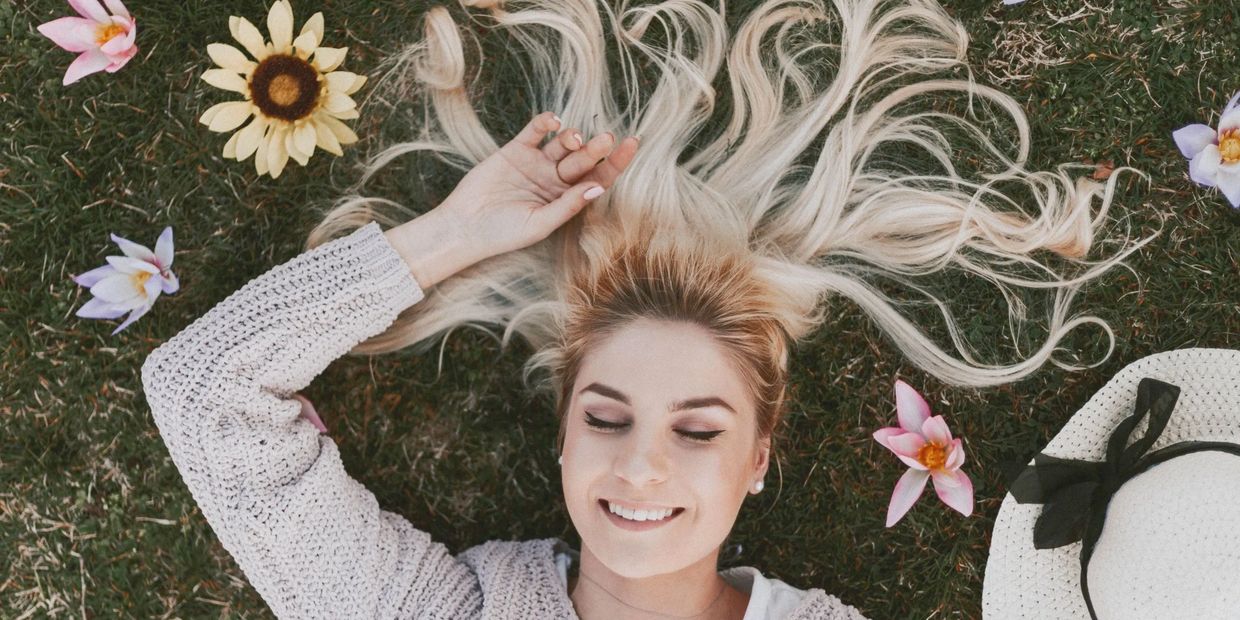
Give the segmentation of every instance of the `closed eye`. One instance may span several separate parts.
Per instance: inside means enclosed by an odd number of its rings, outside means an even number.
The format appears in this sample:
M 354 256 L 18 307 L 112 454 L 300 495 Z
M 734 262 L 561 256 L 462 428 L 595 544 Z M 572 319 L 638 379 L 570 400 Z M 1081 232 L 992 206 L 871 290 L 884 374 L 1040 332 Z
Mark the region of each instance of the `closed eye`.
M 598 429 L 603 432 L 610 432 L 627 427 L 630 424 L 624 423 L 617 423 L 603 420 L 594 416 L 590 413 L 586 411 L 585 415 L 587 424 L 592 427 Z M 715 431 L 687 431 L 677 430 L 676 432 L 686 438 L 694 442 L 707 443 L 726 431 L 721 430 Z

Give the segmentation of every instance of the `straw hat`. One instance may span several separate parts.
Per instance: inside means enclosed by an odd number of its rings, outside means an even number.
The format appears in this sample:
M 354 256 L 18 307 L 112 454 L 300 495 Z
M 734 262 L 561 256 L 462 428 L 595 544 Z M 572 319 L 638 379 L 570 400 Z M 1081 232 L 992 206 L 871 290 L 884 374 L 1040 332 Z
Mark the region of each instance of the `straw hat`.
M 1107 620 L 1240 618 L 1240 351 L 1217 349 L 1185 349 L 1148 356 L 1125 367 L 1082 407 L 1011 485 L 995 523 L 983 587 L 983 617 L 996 619 Z

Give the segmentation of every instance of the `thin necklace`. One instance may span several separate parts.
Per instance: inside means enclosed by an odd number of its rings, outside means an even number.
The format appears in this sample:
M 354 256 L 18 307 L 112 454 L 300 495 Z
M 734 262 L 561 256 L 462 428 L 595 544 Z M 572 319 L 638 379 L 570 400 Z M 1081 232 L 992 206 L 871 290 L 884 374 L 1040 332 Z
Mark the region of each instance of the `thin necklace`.
M 627 607 L 647 613 L 670 618 L 695 618 L 701 615 L 713 607 L 717 602 L 726 588 L 726 583 L 721 584 L 719 591 L 709 605 L 701 611 L 691 615 L 685 616 L 678 616 L 645 609 L 630 605 L 612 593 L 603 586 L 578 569 L 578 574 L 586 579 L 601 589 L 614 599 Z

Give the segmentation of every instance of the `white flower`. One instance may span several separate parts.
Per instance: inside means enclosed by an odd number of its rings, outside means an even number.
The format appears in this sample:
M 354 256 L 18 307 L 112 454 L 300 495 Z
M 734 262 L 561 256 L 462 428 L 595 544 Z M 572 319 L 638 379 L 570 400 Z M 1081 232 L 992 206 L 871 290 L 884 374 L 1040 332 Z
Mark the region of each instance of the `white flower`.
M 208 70 L 200 77 L 211 85 L 243 95 L 245 100 L 219 103 L 206 110 L 198 120 L 216 132 L 233 132 L 253 116 L 253 121 L 232 135 L 223 148 L 223 156 L 241 161 L 254 154 L 256 173 L 279 177 L 290 157 L 304 167 L 316 148 L 341 156 L 342 146 L 357 142 L 358 136 L 341 121 L 359 118 L 356 103 L 351 97 L 367 82 L 365 76 L 337 69 L 344 60 L 347 49 L 320 46 L 324 33 L 323 13 L 316 13 L 305 23 L 297 37 L 292 36 L 294 19 L 291 4 L 286 0 L 276 0 L 266 18 L 271 41 L 265 42 L 259 30 L 244 17 L 229 17 L 230 32 L 250 56 L 228 44 L 214 43 L 207 45 L 207 52 L 219 68 Z
M 1175 131 L 1173 137 L 1182 154 L 1190 160 L 1189 170 L 1191 180 L 1208 187 L 1218 187 L 1227 198 L 1232 207 L 1240 207 L 1240 105 L 1240 91 L 1228 103 L 1220 116 L 1217 131 L 1206 124 L 1192 124 Z
M 127 327 L 147 312 L 161 293 L 174 294 L 179 288 L 179 281 L 170 269 L 174 257 L 173 232 L 169 225 L 159 236 L 154 251 L 113 234 L 111 238 L 122 250 L 125 256 L 106 256 L 107 264 L 72 278 L 76 283 L 89 288 L 94 297 L 79 309 L 75 316 L 84 318 L 113 319 L 129 311 L 127 319 L 113 331 L 114 335 Z

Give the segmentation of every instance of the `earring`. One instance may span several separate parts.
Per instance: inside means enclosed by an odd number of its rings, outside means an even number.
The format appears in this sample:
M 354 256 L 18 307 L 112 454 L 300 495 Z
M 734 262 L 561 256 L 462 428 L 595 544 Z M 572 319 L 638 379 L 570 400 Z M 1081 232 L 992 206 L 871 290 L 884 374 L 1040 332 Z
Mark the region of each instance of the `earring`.
M 761 492 L 764 488 L 764 481 L 760 480 L 755 483 L 754 487 L 755 493 Z
M 558 464 L 562 466 L 563 456 L 562 458 L 562 454 L 558 459 Z

